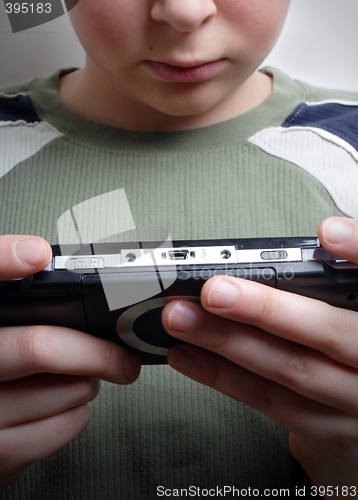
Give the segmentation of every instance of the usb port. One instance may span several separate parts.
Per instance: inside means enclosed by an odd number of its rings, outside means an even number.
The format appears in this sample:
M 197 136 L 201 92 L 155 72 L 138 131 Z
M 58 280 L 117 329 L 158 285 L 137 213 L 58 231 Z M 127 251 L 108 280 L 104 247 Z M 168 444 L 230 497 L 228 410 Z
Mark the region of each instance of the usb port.
M 184 260 L 188 259 L 189 251 L 187 250 L 174 250 L 168 252 L 169 258 L 172 260 Z

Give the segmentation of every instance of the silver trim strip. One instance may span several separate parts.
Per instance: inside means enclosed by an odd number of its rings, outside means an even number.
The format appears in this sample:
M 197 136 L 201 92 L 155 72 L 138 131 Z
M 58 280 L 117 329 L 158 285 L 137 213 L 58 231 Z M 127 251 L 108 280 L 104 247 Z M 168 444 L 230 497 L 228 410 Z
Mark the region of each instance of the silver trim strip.
M 110 268 L 137 268 L 153 266 L 153 257 L 155 261 L 154 264 L 160 267 L 183 265 L 204 265 L 254 263 L 287 262 L 297 262 L 302 261 L 302 252 L 301 248 L 280 248 L 276 249 L 268 248 L 244 250 L 236 250 L 235 246 L 214 246 L 192 247 L 188 246 L 179 248 L 132 249 L 123 250 L 118 254 L 108 254 L 76 256 L 68 256 L 54 257 L 54 269 L 66 269 L 73 270 L 86 268 L 91 269 L 97 268 L 101 269 Z M 272 254 L 276 253 L 283 257 L 270 259 L 262 257 L 263 252 Z M 98 267 L 94 266 L 98 263 Z

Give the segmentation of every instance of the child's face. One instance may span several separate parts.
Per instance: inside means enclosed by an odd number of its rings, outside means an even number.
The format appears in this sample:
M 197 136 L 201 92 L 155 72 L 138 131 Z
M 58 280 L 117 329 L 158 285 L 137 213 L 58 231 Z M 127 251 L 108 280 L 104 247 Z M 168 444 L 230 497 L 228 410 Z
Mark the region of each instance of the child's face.
M 86 67 L 88 75 L 95 80 L 104 82 L 127 98 L 143 105 L 145 109 L 153 109 L 174 116 L 182 116 L 203 113 L 233 94 L 255 71 L 271 50 L 280 34 L 291 0 L 81 0 L 71 13 L 71 19 L 78 36 L 88 55 Z

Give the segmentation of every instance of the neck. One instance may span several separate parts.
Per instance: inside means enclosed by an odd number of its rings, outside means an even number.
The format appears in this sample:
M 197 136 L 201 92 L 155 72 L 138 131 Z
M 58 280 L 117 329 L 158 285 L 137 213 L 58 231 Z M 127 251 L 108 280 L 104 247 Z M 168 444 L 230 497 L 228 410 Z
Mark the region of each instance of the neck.
M 136 101 L 123 94 L 95 71 L 91 70 L 91 65 L 87 63 L 83 68 L 61 77 L 59 87 L 59 95 L 66 105 L 74 111 L 90 120 L 127 130 L 136 131 L 164 131 L 187 130 L 211 125 L 234 118 L 252 109 L 260 104 L 268 97 L 272 90 L 272 78 L 265 74 L 256 71 L 241 85 L 212 108 L 202 113 L 188 116 L 171 116 L 144 104 Z

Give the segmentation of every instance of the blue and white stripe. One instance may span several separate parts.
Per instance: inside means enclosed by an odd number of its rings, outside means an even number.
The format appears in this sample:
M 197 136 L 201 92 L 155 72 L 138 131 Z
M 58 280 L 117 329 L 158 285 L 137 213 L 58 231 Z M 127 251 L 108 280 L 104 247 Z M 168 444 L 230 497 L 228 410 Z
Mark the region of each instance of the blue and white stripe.
M 0 137 L 0 178 L 7 174 L 18 164 L 34 155 L 50 142 L 63 135 L 57 129 L 47 122 L 40 120 L 36 113 L 29 95 L 21 93 L 13 95 L 7 95 L 2 93 L 0 96 L 0 126 L 1 130 Z
M 249 138 L 249 142 L 257 146 L 268 154 L 290 162 L 305 170 L 317 179 L 327 189 L 338 208 L 348 216 L 358 218 L 358 102 L 332 100 L 312 103 L 301 103 L 283 123 L 280 127 L 270 127 L 259 132 Z

